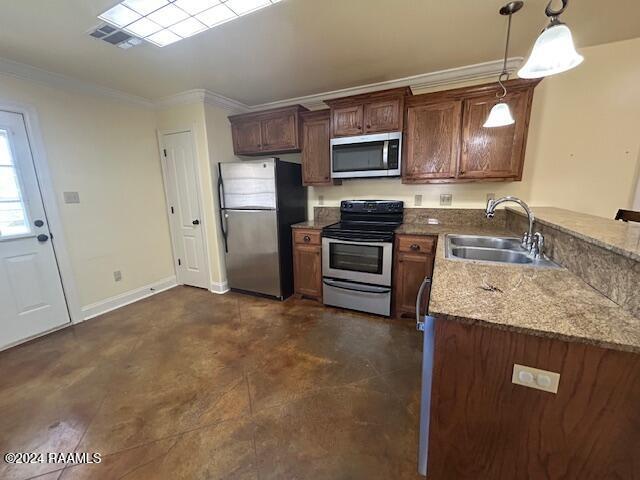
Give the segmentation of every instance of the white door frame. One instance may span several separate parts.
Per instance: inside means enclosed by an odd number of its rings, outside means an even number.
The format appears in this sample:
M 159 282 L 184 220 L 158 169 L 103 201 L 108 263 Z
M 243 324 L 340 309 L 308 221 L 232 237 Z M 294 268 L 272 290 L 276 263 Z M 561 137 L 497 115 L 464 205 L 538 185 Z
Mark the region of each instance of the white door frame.
M 186 128 L 167 130 L 157 130 L 158 150 L 161 165 L 167 220 L 169 225 L 174 265 L 174 269 L 179 285 L 178 264 L 177 262 L 178 256 L 174 239 L 174 235 L 170 211 L 171 207 L 167 189 L 167 176 L 166 167 L 163 154 L 164 146 L 163 137 L 166 135 L 182 133 L 190 133 L 193 144 L 193 150 L 196 154 L 194 171 L 196 176 L 196 182 L 198 186 L 196 194 L 201 215 L 200 220 L 204 246 L 205 264 L 205 269 L 207 280 L 207 289 L 211 291 L 211 283 L 210 260 L 209 245 L 207 231 L 207 221 L 202 199 L 203 198 L 202 179 L 200 163 L 199 159 L 200 153 L 197 146 L 196 135 L 196 127 L 194 124 L 191 128 Z
M 24 119 L 29 144 L 34 164 L 39 187 L 49 228 L 52 235 L 52 243 L 67 307 L 72 324 L 76 324 L 84 321 L 69 254 L 68 248 L 58 207 L 56 195 L 53 185 L 36 108 L 31 105 L 17 102 L 4 98 L 0 98 L 0 110 L 21 114 Z M 65 328 L 68 324 L 59 328 Z

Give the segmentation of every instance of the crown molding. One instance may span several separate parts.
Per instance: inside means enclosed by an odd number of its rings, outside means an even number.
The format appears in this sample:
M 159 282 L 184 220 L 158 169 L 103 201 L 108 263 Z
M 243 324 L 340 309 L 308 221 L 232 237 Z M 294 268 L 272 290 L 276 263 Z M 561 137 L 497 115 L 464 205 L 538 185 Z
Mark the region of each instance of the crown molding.
M 201 103 L 216 106 L 235 113 L 241 113 L 249 111 L 250 107 L 243 103 L 205 89 L 194 89 L 161 98 L 155 102 L 155 107 L 160 109 L 174 107 L 174 106 Z
M 496 77 L 501 73 L 503 66 L 503 60 L 494 61 L 476 64 L 406 77 L 359 86 L 336 90 L 322 93 L 259 104 L 250 106 L 249 110 L 254 111 L 282 107 L 294 104 L 300 104 L 312 110 L 326 108 L 324 100 L 368 93 L 380 90 L 409 86 L 415 95 L 431 88 Z M 520 66 L 524 59 L 520 57 L 510 57 L 507 62 L 507 69 L 510 73 L 515 71 Z
M 99 85 L 64 75 L 52 72 L 26 64 L 0 57 L 0 74 L 72 92 L 78 92 L 110 98 L 117 101 L 144 107 L 150 109 L 154 108 L 154 102 L 149 99 Z

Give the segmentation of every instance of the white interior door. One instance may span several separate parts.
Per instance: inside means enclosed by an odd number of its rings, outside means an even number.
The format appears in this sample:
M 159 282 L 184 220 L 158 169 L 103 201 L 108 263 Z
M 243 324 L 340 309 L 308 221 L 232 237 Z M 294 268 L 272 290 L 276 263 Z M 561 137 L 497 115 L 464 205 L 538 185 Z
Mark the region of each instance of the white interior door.
M 165 164 L 166 187 L 169 206 L 172 235 L 176 257 L 175 262 L 178 283 L 209 289 L 209 275 L 205 252 L 203 228 L 199 192 L 198 177 L 192 132 L 181 132 L 163 135 L 163 157 Z
M 0 349 L 7 347 L 56 328 L 70 321 L 42 200 L 22 114 L 0 111 Z

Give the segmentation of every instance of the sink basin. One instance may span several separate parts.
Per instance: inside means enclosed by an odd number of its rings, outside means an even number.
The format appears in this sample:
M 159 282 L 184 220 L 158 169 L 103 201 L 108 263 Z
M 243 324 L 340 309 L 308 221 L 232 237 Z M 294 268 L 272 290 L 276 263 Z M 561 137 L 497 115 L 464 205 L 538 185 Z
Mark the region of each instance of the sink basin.
M 534 259 L 530 257 L 525 253 L 516 252 L 511 250 L 505 250 L 486 248 L 454 247 L 451 251 L 452 256 L 458 258 L 463 259 L 484 261 L 523 264 L 532 264 Z
M 469 235 L 446 235 L 446 257 L 457 260 L 513 264 L 526 266 L 559 268 L 556 264 L 543 257 L 539 258 L 535 258 L 531 257 L 526 249 L 521 246 L 520 239 L 512 237 L 473 236 Z
M 521 240 L 517 238 L 480 236 L 460 235 L 453 235 L 448 238 L 452 246 L 461 247 L 472 247 L 489 248 L 511 250 L 519 251 L 523 250 L 521 246 Z

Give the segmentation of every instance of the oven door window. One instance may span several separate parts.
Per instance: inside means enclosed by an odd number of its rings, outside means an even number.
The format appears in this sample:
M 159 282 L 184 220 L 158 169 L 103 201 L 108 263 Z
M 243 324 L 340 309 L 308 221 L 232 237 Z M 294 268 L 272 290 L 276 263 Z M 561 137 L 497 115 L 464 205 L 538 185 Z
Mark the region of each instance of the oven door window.
M 333 145 L 333 164 L 332 168 L 334 172 L 372 171 L 377 170 L 384 170 L 387 168 L 384 164 L 383 154 L 384 146 L 384 141 L 378 141 L 374 142 L 360 143 L 355 144 L 337 145 Z
M 383 247 L 377 246 L 337 243 L 330 243 L 330 267 L 333 269 L 376 274 L 382 274 L 383 264 Z

